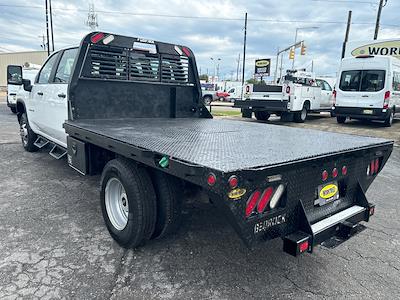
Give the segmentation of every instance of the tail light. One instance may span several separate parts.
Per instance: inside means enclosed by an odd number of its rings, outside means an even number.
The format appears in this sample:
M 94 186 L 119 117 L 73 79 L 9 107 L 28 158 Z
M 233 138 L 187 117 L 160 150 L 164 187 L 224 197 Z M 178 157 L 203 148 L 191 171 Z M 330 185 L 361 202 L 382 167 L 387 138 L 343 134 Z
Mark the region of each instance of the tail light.
M 238 185 L 238 178 L 234 175 L 232 175 L 228 180 L 228 182 L 229 186 L 233 189 L 237 187 Z
M 336 103 L 337 92 L 334 88 L 332 95 L 333 93 L 333 105 L 337 104 Z
M 257 207 L 257 211 L 260 213 L 264 212 L 265 209 L 269 203 L 270 202 L 273 191 L 273 189 L 272 187 L 268 187 L 263 193 Z
M 367 175 L 371 176 L 377 174 L 379 172 L 380 162 L 379 158 L 377 158 L 371 161 L 370 162 L 367 167 Z
M 253 212 L 261 195 L 261 192 L 258 190 L 256 190 L 250 197 L 248 201 L 246 206 L 246 210 L 245 213 L 247 219 Z
M 285 190 L 285 186 L 281 183 L 275 190 L 272 186 L 267 188 L 261 193 L 260 189 L 252 193 L 247 202 L 246 207 L 245 214 L 246 218 L 250 217 L 254 212 L 259 213 L 264 213 L 269 206 L 270 210 L 277 208 L 280 201 Z
M 343 166 L 342 169 L 342 175 L 347 175 L 347 170 L 348 172 L 347 166 Z
M 250 87 L 248 84 L 246 87 L 246 93 L 249 93 L 250 91 Z
M 286 93 L 289 94 L 290 94 L 291 90 L 290 86 L 287 86 L 286 89 Z
M 95 33 L 95 34 L 91 36 L 91 41 L 92 43 L 96 43 L 100 41 L 100 40 L 104 38 L 104 33 L 98 32 L 100 33 Z
M 338 176 L 338 172 L 337 168 L 334 168 L 332 171 L 332 177 L 335 178 Z
M 322 181 L 326 181 L 327 180 L 329 175 L 327 171 L 325 169 L 322 173 Z
M 384 103 L 383 107 L 384 109 L 388 109 L 389 105 L 389 101 L 391 96 L 391 92 L 390 91 L 386 91 L 384 97 Z
M 214 173 L 210 173 L 207 178 L 207 184 L 210 186 L 214 186 L 216 182 L 216 177 Z
M 184 54 L 188 57 L 192 56 L 191 55 L 191 53 L 189 49 L 185 47 L 182 47 L 182 50 Z

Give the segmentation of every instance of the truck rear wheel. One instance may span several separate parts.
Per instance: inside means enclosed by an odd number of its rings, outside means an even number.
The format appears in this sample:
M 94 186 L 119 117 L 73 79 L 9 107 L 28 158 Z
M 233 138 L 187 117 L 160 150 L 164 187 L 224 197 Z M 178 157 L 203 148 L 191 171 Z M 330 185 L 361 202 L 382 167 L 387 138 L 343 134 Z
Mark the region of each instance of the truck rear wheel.
M 390 112 L 389 116 L 387 118 L 384 123 L 386 127 L 391 127 L 393 122 L 394 116 L 394 110 L 393 108 Z
M 337 123 L 342 124 L 344 124 L 346 120 L 346 117 L 342 116 L 338 116 L 336 117 L 337 119 Z
M 183 189 L 182 182 L 177 178 L 157 170 L 152 170 L 150 173 L 157 199 L 157 218 L 154 232 L 152 238 L 161 238 L 176 231 L 180 224 L 183 199 Z
M 29 152 L 34 152 L 38 150 L 38 149 L 34 144 L 37 138 L 37 136 L 32 130 L 30 127 L 26 113 L 23 113 L 20 118 L 20 133 L 22 144 L 25 150 Z
M 255 114 L 256 119 L 260 121 L 266 121 L 270 118 L 270 114 L 268 112 L 264 111 L 256 111 Z
M 117 158 L 108 162 L 104 168 L 101 179 L 101 196 L 100 194 L 102 214 L 108 230 L 115 241 L 123 247 L 128 248 L 133 248 L 143 244 L 150 239 L 154 231 L 156 220 L 156 196 L 148 171 L 143 167 L 139 166 L 133 162 L 126 159 Z
M 294 115 L 294 118 L 295 122 L 300 123 L 304 123 L 307 118 L 308 112 L 308 106 L 305 104 L 300 112 L 296 112 Z
M 204 96 L 203 99 L 205 105 L 210 105 L 212 101 L 212 97 L 210 96 Z

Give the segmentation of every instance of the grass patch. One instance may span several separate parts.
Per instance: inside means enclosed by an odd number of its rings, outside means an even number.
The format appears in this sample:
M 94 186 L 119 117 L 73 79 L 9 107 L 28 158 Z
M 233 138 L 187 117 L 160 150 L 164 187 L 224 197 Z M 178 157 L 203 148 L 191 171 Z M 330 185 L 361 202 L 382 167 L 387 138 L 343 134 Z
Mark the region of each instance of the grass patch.
M 240 116 L 241 114 L 241 112 L 239 111 L 231 110 L 221 111 L 223 110 L 219 110 L 217 111 L 212 111 L 212 115 L 215 116 L 221 117 L 222 116 Z

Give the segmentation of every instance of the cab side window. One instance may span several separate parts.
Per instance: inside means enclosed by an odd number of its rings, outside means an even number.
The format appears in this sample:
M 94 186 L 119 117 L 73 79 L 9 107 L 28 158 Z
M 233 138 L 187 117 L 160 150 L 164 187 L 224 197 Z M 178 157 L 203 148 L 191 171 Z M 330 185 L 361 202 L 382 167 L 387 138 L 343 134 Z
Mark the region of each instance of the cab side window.
M 400 91 L 400 72 L 394 71 L 393 74 L 393 90 L 396 91 Z
M 328 82 L 324 81 L 323 80 L 324 90 L 328 91 L 332 91 L 332 89 Z
M 68 83 L 71 75 L 72 69 L 78 49 L 74 48 L 75 49 L 69 49 L 64 51 L 61 59 L 56 72 L 54 80 L 55 83 Z
M 57 59 L 58 55 L 59 54 L 56 54 L 50 57 L 50 58 L 45 64 L 41 70 L 39 75 L 37 83 L 41 84 L 45 84 L 49 83 L 51 73 L 54 65 Z

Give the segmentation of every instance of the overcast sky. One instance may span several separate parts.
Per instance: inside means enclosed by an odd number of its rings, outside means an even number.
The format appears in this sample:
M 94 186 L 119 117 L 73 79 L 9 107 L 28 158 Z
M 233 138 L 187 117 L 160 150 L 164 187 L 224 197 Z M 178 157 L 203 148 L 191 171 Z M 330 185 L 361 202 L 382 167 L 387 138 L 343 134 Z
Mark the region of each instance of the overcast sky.
M 350 40 L 371 40 L 374 32 L 374 24 L 379 0 L 323 0 L 319 1 L 307 0 L 264 1 L 258 0 L 204 0 L 200 1 L 180 0 L 163 1 L 149 0 L 99 0 L 95 2 L 99 26 L 97 30 L 187 45 L 193 50 L 196 56 L 199 69 L 205 74 L 207 70 L 211 76 L 214 71 L 214 65 L 210 58 L 220 58 L 220 74 L 227 79 L 236 77 L 237 56 L 243 51 L 243 41 L 244 13 L 249 13 L 246 67 L 246 77 L 250 77 L 253 71 L 255 58 L 275 58 L 277 47 L 284 48 L 294 42 L 295 28 L 300 27 L 320 27 L 316 29 L 300 30 L 298 40 L 305 40 L 308 48 L 306 56 L 296 56 L 296 67 L 309 67 L 314 60 L 314 70 L 320 75 L 334 75 L 337 69 L 341 53 L 341 47 L 344 37 L 348 10 L 353 10 L 353 22 L 350 34 Z M 0 0 L 0 25 L 3 30 L 0 34 L 0 51 L 41 50 L 41 35 L 46 33 L 43 1 L 28 0 L 24 1 L 10 1 Z M 90 31 L 85 24 L 89 2 L 84 0 L 52 0 L 55 44 L 56 49 L 69 45 L 78 44 L 83 35 Z M 387 38 L 400 37 L 400 0 L 389 0 L 382 14 L 382 24 L 379 38 Z M 284 69 L 289 68 L 288 55 L 284 55 Z M 154 14 L 163 16 L 150 16 Z

